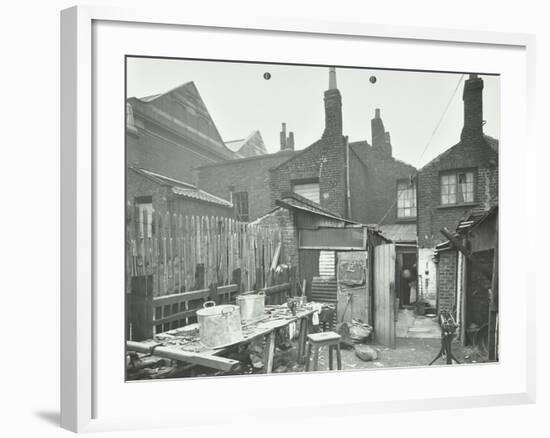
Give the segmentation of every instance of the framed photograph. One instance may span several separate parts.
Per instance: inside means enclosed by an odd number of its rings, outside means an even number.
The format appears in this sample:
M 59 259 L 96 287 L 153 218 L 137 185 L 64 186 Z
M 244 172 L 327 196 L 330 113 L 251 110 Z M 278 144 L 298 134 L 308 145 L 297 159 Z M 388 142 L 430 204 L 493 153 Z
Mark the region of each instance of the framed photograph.
M 222 424 L 238 416 L 268 418 L 276 411 L 290 418 L 410 410 L 530 403 L 535 396 L 533 274 L 526 256 L 535 243 L 518 235 L 519 226 L 533 221 L 526 206 L 537 198 L 531 162 L 535 145 L 532 137 L 534 36 L 383 26 L 361 23 L 316 22 L 240 16 L 225 20 L 189 14 L 75 6 L 62 12 L 62 389 L 62 427 L 75 431 L 198 425 L 213 421 Z

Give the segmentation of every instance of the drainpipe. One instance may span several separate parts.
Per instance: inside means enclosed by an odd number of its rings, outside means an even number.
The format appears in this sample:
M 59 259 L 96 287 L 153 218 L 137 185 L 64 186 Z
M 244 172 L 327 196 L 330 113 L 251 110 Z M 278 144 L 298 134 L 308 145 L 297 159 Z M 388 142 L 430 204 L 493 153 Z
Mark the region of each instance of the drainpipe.
M 346 184 L 347 218 L 351 219 L 352 215 L 351 208 L 351 197 L 350 169 L 349 162 L 350 164 L 350 148 L 349 144 L 348 137 L 344 137 L 345 141 L 346 163 Z

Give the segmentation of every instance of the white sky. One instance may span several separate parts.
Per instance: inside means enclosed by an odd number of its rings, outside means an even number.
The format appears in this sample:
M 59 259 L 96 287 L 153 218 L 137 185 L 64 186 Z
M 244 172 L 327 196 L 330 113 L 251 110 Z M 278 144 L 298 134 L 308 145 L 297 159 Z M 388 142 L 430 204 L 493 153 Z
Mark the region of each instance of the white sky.
M 287 122 L 287 130 L 294 131 L 296 149 L 303 149 L 318 139 L 324 130 L 323 92 L 328 88 L 328 67 L 255 64 L 229 62 L 139 58 L 128 58 L 127 79 L 127 97 L 142 97 L 167 91 L 189 81 L 194 81 L 224 141 L 244 138 L 254 129 L 259 129 L 269 152 L 276 152 L 279 148 L 279 134 L 282 122 Z M 371 143 L 370 121 L 376 108 L 380 108 L 385 127 L 391 135 L 394 156 L 415 166 L 420 167 L 442 152 L 458 142 L 463 122 L 462 81 L 436 134 L 422 157 L 421 155 L 451 96 L 461 75 L 455 74 L 344 68 L 337 68 L 337 85 L 342 95 L 344 132 L 352 141 L 367 140 Z M 484 105 L 485 133 L 499 139 L 500 120 L 499 77 L 482 75 L 484 82 Z M 271 73 L 271 79 L 265 80 L 262 75 L 266 72 Z M 374 75 L 378 80 L 373 85 L 368 79 Z

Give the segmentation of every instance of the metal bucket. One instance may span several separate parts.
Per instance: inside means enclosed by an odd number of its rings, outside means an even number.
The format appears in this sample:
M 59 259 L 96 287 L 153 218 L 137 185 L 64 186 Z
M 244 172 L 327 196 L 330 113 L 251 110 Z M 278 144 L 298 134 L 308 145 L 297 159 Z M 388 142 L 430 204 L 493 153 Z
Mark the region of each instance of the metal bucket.
M 240 309 L 240 318 L 243 323 L 247 323 L 255 321 L 261 319 L 265 316 L 265 294 L 262 290 L 256 294 L 240 295 L 236 297 L 236 302 Z
M 234 305 L 222 305 L 216 306 L 215 301 L 208 301 L 203 304 L 203 308 L 196 312 L 199 328 L 200 340 L 203 345 L 209 348 L 218 348 L 234 344 L 243 340 L 240 316 L 239 307 Z

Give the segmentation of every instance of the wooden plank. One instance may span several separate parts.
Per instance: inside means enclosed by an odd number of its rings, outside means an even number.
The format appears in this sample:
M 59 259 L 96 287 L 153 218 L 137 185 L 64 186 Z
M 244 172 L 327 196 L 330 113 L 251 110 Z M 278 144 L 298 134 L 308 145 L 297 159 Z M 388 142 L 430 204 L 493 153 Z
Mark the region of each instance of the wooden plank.
M 498 264 L 499 260 L 498 247 L 498 216 L 495 222 L 494 251 L 493 256 L 493 267 L 489 307 L 488 330 L 488 345 L 489 361 L 498 361 L 499 356 L 498 335 L 498 321 L 499 299 L 499 279 Z
M 155 306 L 160 306 L 169 305 L 178 302 L 185 301 L 189 301 L 197 299 L 205 299 L 209 297 L 210 289 L 202 289 L 200 290 L 190 291 L 177 294 L 166 295 L 159 297 L 155 297 L 153 300 Z M 234 284 L 223 286 L 218 287 L 218 294 L 229 294 L 238 291 L 238 285 Z
M 395 247 L 393 244 L 377 245 L 374 251 L 374 263 L 375 267 L 374 278 L 374 320 L 375 334 L 377 341 L 383 345 L 393 348 L 395 347 Z
M 134 351 L 142 353 L 184 362 L 228 372 L 233 370 L 238 366 L 240 362 L 232 359 L 211 355 L 185 351 L 174 347 L 160 346 L 155 346 L 150 344 L 128 341 L 127 340 L 126 347 L 128 351 Z
M 271 332 L 267 334 L 265 338 L 264 357 L 264 368 L 266 373 L 269 374 L 273 372 L 274 353 L 275 349 L 275 344 L 276 330 L 272 330 Z
M 174 321 L 176 321 L 192 317 L 196 315 L 197 310 L 201 310 L 199 306 L 198 308 L 186 310 L 181 312 L 179 312 L 164 316 L 163 317 L 159 319 L 155 319 L 154 322 L 155 325 L 164 324 Z

